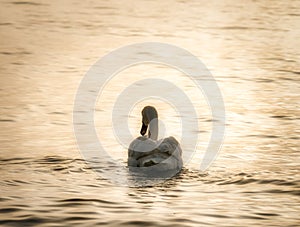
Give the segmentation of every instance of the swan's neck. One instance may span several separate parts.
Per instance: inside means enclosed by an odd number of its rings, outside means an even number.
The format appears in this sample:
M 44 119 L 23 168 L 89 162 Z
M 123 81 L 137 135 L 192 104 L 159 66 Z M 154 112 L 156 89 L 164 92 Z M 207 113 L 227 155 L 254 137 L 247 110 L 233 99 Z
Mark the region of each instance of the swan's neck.
M 154 140 L 157 140 L 158 136 L 158 120 L 157 118 L 153 118 L 150 122 L 149 124 L 148 137 Z
M 157 140 L 158 136 L 158 116 L 157 112 L 155 108 L 151 106 L 146 106 L 142 111 L 142 115 L 143 119 L 142 120 L 144 125 L 148 126 L 148 137 L 154 140 Z M 142 135 L 144 135 L 143 133 Z

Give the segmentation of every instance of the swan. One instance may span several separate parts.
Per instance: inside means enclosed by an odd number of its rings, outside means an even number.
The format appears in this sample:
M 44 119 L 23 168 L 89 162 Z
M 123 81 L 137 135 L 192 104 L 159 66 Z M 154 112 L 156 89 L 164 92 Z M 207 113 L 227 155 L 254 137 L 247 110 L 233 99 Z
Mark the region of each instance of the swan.
M 161 140 L 157 140 L 158 136 L 158 116 L 157 112 L 155 108 L 151 106 L 145 106 L 142 111 L 142 127 L 140 132 L 141 136 L 133 140 L 129 146 L 128 151 L 128 161 L 127 163 L 129 167 L 155 167 L 160 171 L 165 171 L 169 170 L 177 172 L 181 170 L 183 165 L 182 156 L 182 150 L 177 140 L 172 136 Z M 145 135 L 149 126 L 148 137 Z

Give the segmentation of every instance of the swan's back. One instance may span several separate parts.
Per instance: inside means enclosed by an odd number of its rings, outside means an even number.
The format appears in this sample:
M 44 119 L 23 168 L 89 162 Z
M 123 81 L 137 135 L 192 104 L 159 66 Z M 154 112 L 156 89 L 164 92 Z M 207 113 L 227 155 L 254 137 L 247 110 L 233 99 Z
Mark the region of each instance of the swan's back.
M 142 136 L 135 139 L 130 145 L 128 151 L 128 166 L 137 167 L 146 167 L 153 166 L 159 164 L 162 171 L 165 170 L 170 170 L 174 169 L 180 170 L 182 167 L 182 151 L 180 145 L 174 137 L 169 137 L 162 140 L 156 141 Z

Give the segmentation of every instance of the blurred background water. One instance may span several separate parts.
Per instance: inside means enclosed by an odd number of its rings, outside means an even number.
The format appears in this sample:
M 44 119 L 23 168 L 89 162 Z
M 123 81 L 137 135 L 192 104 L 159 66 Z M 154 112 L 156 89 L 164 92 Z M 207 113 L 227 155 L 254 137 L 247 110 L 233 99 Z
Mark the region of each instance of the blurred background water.
M 0 224 L 4 226 L 66 226 L 76 224 L 83 226 L 103 225 L 112 226 L 256 226 L 260 225 L 277 226 L 299 226 L 300 198 L 299 150 L 300 112 L 299 106 L 300 76 L 300 0 L 278 1 L 259 0 L 187 1 L 182 0 L 166 1 L 77 1 L 17 1 L 1 0 L 0 5 L 0 97 L 0 137 Z M 175 70 L 156 66 L 136 66 L 122 72 L 111 81 L 103 92 L 102 101 L 97 103 L 95 120 L 99 136 L 120 164 L 125 166 L 127 151 L 115 139 L 111 133 L 111 109 L 118 93 L 129 84 L 142 78 L 162 77 L 175 83 L 189 95 L 197 110 L 200 128 L 198 144 L 193 158 L 179 176 L 155 186 L 135 188 L 116 185 L 95 172 L 86 164 L 79 151 L 73 134 L 72 117 L 73 103 L 78 85 L 90 66 L 104 55 L 121 46 L 145 41 L 152 41 L 168 43 L 184 48 L 201 59 L 215 77 L 222 92 L 226 108 L 226 137 L 218 158 L 206 172 L 200 172 L 198 168 L 210 134 L 211 120 L 209 109 L 203 97 L 194 90 L 188 79 Z M 180 138 L 180 117 L 166 104 L 158 100 L 147 100 L 157 107 L 169 134 Z M 140 124 L 140 109 L 146 102 L 136 105 L 129 117 L 132 133 L 137 137 Z M 102 167 L 114 171 L 114 167 L 104 162 Z

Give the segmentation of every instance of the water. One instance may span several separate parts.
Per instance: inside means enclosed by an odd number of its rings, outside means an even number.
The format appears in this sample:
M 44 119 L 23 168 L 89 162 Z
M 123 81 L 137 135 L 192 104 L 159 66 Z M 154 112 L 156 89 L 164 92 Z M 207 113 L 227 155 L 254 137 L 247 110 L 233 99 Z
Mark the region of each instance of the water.
M 166 1 L 159 3 L 152 1 L 55 1 L 4 1 L 0 3 L 0 31 L 1 35 L 0 56 L 1 63 L 0 136 L 1 143 L 0 166 L 1 175 L 0 224 L 6 226 L 64 226 L 76 224 L 83 226 L 103 225 L 112 226 L 256 226 L 260 225 L 281 226 L 299 226 L 300 197 L 299 152 L 300 111 L 299 107 L 300 19 L 300 2 L 295 0 L 277 1 Z M 190 96 L 195 105 L 199 117 L 200 135 L 195 155 L 179 176 L 151 187 L 134 187 L 118 186 L 95 172 L 85 162 L 80 154 L 73 134 L 72 113 L 75 93 L 82 78 L 91 65 L 102 56 L 123 45 L 146 41 L 153 41 L 169 43 L 185 48 L 203 61 L 217 80 L 224 97 L 226 109 L 226 137 L 221 151 L 217 159 L 207 171 L 201 172 L 198 168 L 210 134 L 211 120 L 209 110 L 203 96 L 194 91 L 190 81 L 175 70 L 150 65 L 133 67 L 122 72 L 108 84 L 103 94 L 103 102 L 97 103 L 95 120 L 99 136 L 111 154 L 121 165 L 125 165 L 126 151 L 114 138 L 111 129 L 110 111 L 120 91 L 134 81 L 156 75 L 176 83 Z M 158 108 L 160 116 L 167 128 L 167 133 L 180 138 L 180 119 L 171 108 L 160 100 L 149 100 Z M 133 110 L 129 120 L 132 134 L 137 135 L 140 122 L 140 108 L 145 103 L 139 103 Z M 102 168 L 114 170 L 114 166 L 104 162 Z

